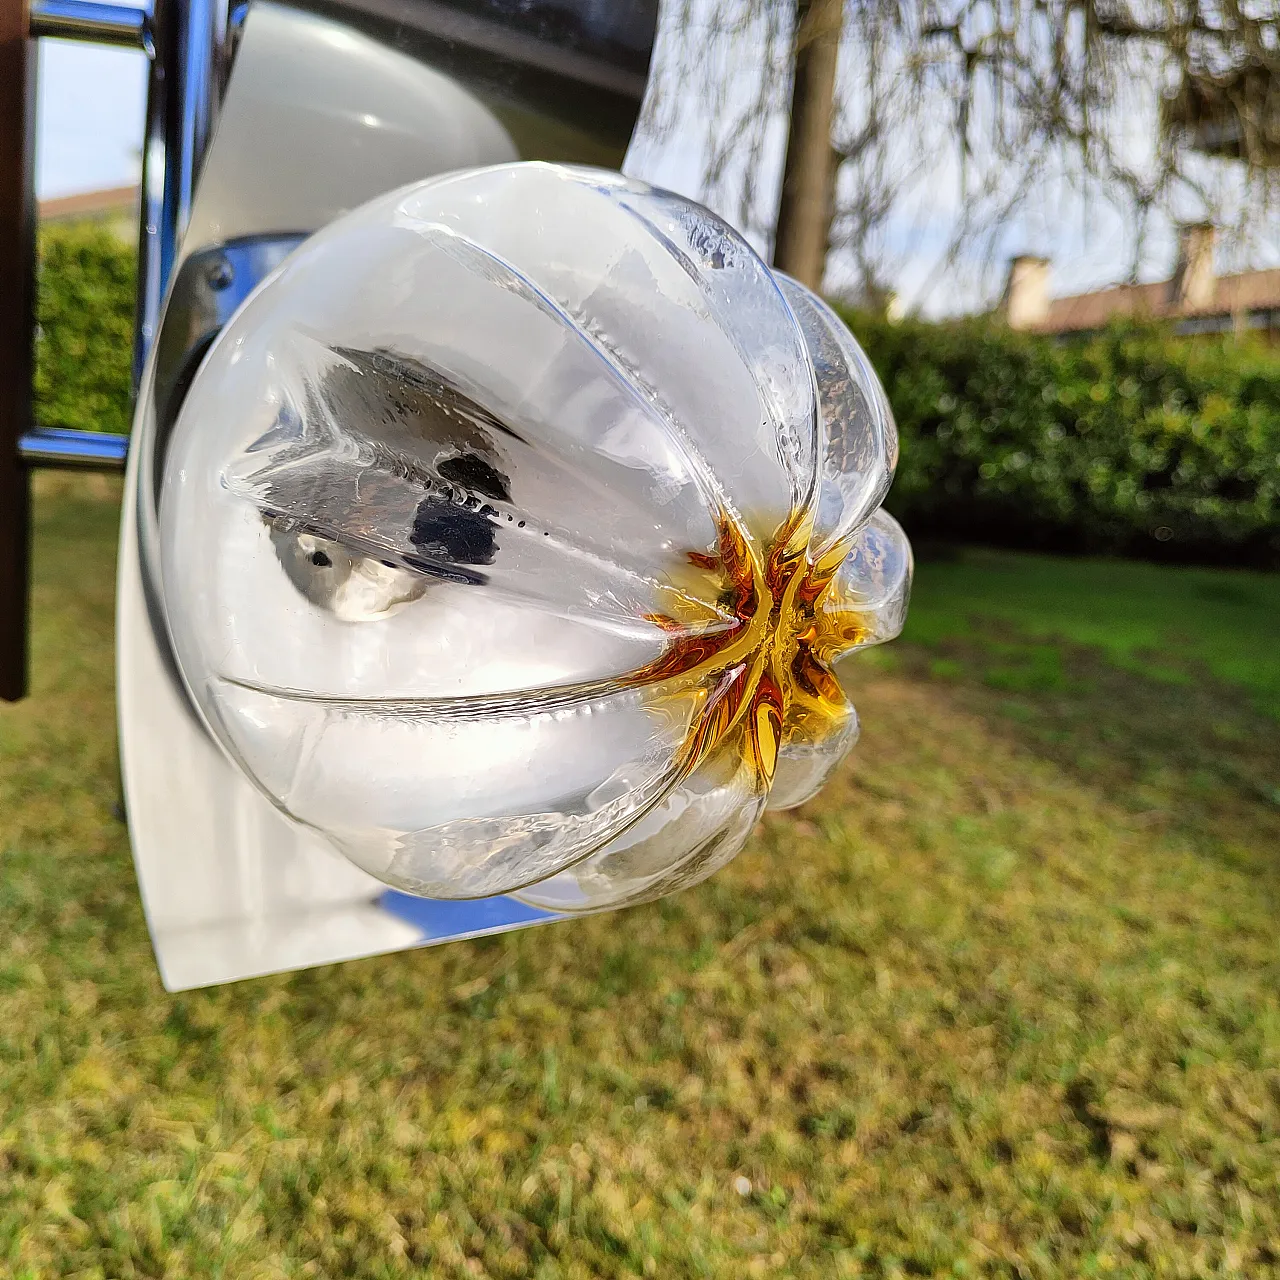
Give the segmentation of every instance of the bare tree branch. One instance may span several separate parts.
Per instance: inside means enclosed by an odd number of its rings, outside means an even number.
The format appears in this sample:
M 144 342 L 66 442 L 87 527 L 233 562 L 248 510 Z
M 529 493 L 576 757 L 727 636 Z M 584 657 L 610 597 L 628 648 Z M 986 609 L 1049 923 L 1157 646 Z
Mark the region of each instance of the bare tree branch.
M 1000 250 L 1010 222 L 1055 191 L 1120 210 L 1131 230 L 1132 273 L 1153 218 L 1216 220 L 1232 227 L 1239 245 L 1274 228 L 1280 200 L 1280 13 L 1274 0 L 847 0 L 830 155 L 835 195 L 829 243 L 853 269 L 856 289 L 882 296 L 910 250 L 899 233 L 916 218 L 934 241 L 938 230 L 920 210 L 937 207 L 944 187 L 954 207 L 945 244 L 936 255 L 940 271 Z M 674 0 L 655 74 L 659 87 L 645 124 L 652 137 L 697 136 L 705 162 L 703 196 L 727 209 L 747 231 L 770 238 L 792 78 L 795 0 Z

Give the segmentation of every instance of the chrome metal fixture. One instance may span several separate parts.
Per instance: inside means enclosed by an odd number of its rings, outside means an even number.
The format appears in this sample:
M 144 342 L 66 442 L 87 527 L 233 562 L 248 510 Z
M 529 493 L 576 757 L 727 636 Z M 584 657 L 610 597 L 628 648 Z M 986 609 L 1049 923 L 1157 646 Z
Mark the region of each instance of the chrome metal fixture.
M 0 698 L 21 698 L 27 689 L 27 473 L 35 465 L 122 469 L 129 442 L 122 436 L 42 428 L 31 420 L 30 393 L 34 298 L 34 40 L 52 37 L 138 50 L 150 60 L 144 136 L 134 366 L 135 392 L 159 329 L 163 306 L 192 214 L 198 183 L 247 20 L 256 11 L 292 17 L 313 55 L 322 23 L 331 57 L 318 61 L 276 46 L 270 54 L 285 87 L 273 94 L 256 71 L 245 97 L 258 96 L 276 135 L 223 160 L 243 183 L 249 163 L 267 163 L 252 233 L 271 239 L 313 229 L 360 199 L 327 196 L 324 210 L 308 210 L 305 193 L 295 201 L 307 214 L 281 223 L 282 205 L 264 186 L 288 174 L 285 118 L 310 117 L 311 163 L 332 167 L 328 185 L 372 196 L 373 158 L 396 148 L 377 131 L 393 123 L 398 130 L 402 181 L 436 171 L 411 154 L 438 123 L 427 117 L 411 122 L 354 110 L 351 83 L 376 46 L 424 69 L 475 90 L 506 124 L 518 155 L 617 164 L 644 92 L 658 0 L 324 0 L 254 0 L 146 0 L 139 5 L 63 0 L 0 0 L 0 500 L 0 502 Z M 199 235 L 214 244 L 223 238 L 217 216 Z M 304 83 L 310 72 L 336 77 L 338 93 L 332 98 L 323 78 Z M 256 280 L 242 272 L 234 297 L 243 297 Z M 325 145 L 326 127 L 332 127 L 340 152 Z
M 451 170 L 528 158 L 619 167 L 645 91 L 658 0 L 251 0 L 157 0 L 143 8 L 69 0 L 0 1 L 0 425 L 0 696 L 21 697 L 26 679 L 27 488 L 29 468 L 43 465 L 119 467 L 124 440 L 41 429 L 30 417 L 34 253 L 32 137 L 35 38 L 73 38 L 140 50 L 151 60 L 143 152 L 134 426 L 128 444 L 118 591 L 117 640 L 122 763 L 132 842 L 147 916 L 165 983 L 176 989 L 516 927 L 549 918 L 548 912 L 501 895 L 464 902 L 432 902 L 392 891 L 283 818 L 218 747 L 177 674 L 168 630 L 156 497 L 170 432 L 206 350 L 248 294 L 310 234 L 383 192 Z
M 153 57 L 154 49 L 151 39 L 151 14 L 149 8 L 98 2 L 94 0 L 36 0 L 30 11 L 30 35 L 36 38 L 58 38 L 137 49 Z

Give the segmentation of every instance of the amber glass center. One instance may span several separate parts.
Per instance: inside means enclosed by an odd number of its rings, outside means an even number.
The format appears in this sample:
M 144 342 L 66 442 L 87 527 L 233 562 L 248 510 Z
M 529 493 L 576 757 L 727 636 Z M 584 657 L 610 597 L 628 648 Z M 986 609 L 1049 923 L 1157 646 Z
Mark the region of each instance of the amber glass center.
M 710 578 L 728 622 L 693 627 L 670 615 L 650 615 L 650 619 L 672 635 L 661 657 L 632 676 L 634 684 L 681 684 L 694 677 L 708 690 L 693 720 L 685 750 L 684 769 L 689 772 L 726 742 L 738 742 L 765 788 L 772 782 L 780 750 L 792 741 L 816 742 L 835 733 L 850 714 L 847 700 L 830 664 L 857 643 L 864 628 L 858 612 L 839 604 L 833 580 L 847 549 L 843 545 L 814 561 L 808 554 L 811 520 L 794 517 L 782 524 L 761 554 L 729 512 L 718 514 L 718 553 L 688 552 L 689 566 Z

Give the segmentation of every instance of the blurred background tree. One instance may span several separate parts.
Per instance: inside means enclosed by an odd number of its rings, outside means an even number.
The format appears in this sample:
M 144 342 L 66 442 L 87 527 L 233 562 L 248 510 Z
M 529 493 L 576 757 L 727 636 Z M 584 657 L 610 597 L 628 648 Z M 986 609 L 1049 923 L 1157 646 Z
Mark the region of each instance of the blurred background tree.
M 697 154 L 704 197 L 773 252 L 775 263 L 813 285 L 832 283 L 828 250 L 837 250 L 854 297 L 882 304 L 905 256 L 925 241 L 934 248 L 935 274 L 954 268 L 959 258 L 990 262 L 999 255 L 1022 214 L 1050 218 L 1103 203 L 1120 216 L 1134 276 L 1153 217 L 1216 222 L 1239 254 L 1275 236 L 1280 178 L 1280 17 L 1272 0 L 769 0 L 676 0 L 668 7 L 644 134 L 654 144 L 680 137 Z M 944 233 L 934 217 L 941 201 L 950 212 Z

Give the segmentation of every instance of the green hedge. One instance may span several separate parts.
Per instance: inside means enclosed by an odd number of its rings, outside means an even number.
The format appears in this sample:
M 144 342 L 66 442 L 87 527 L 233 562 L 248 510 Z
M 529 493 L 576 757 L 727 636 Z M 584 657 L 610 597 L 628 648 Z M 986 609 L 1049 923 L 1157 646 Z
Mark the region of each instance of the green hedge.
M 1186 560 L 1214 560 L 1280 566 L 1280 358 L 1253 345 L 1176 339 L 1156 327 L 1121 326 L 1086 341 L 1055 343 L 975 319 L 941 326 L 912 321 L 896 324 L 857 313 L 845 315 L 883 378 L 902 434 L 902 460 L 888 504 L 918 539 L 971 540 L 1081 552 L 1110 552 Z M 100 226 L 51 226 L 42 231 L 36 390 L 38 420 L 45 425 L 121 431 L 128 430 L 135 253 Z
M 901 464 L 888 506 L 922 540 L 972 540 L 1073 552 L 1109 552 L 1158 558 L 1280 565 L 1280 358 L 1256 344 L 1178 339 L 1159 327 L 1126 325 L 1084 340 L 1057 343 L 975 319 L 940 325 L 911 321 L 896 325 L 857 313 L 845 314 L 882 377 L 902 434 Z
M 35 418 L 42 426 L 121 432 L 129 430 L 136 265 L 136 251 L 100 225 L 90 222 L 48 225 L 40 231 L 35 391 Z

